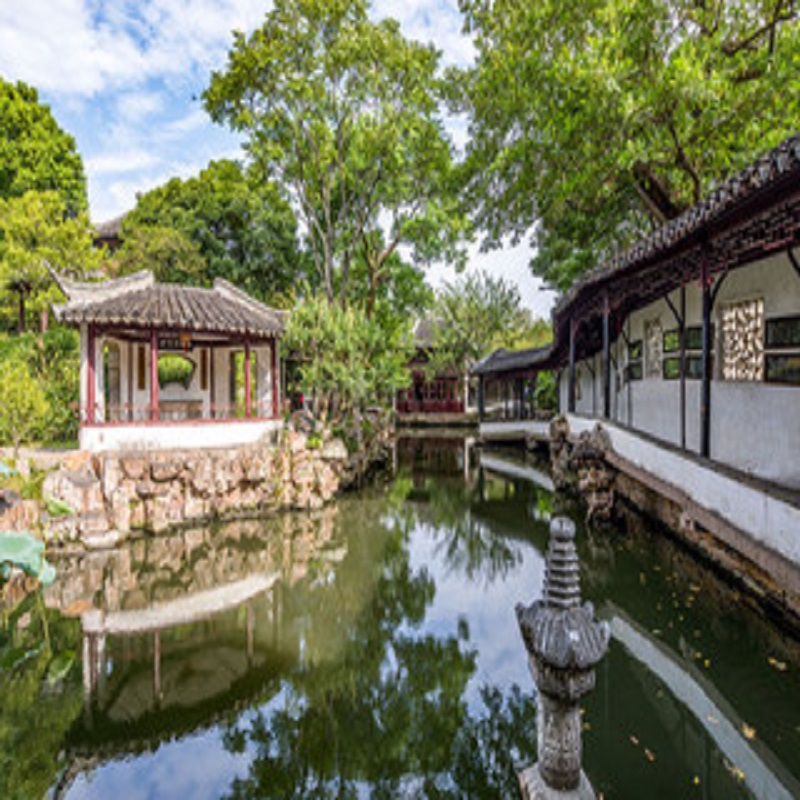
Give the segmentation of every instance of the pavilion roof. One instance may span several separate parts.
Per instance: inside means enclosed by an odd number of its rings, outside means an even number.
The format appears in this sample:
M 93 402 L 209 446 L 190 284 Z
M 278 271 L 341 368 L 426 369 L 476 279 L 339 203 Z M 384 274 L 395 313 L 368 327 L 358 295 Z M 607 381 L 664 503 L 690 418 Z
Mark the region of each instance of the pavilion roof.
M 69 301 L 54 308 L 56 318 L 67 325 L 93 324 L 114 328 L 152 329 L 245 335 L 271 338 L 283 334 L 285 313 L 258 302 L 226 281 L 217 278 L 212 289 L 157 283 L 149 270 L 123 278 L 95 283 L 80 283 L 56 275 L 56 280 Z
M 487 376 L 498 373 L 525 371 L 535 366 L 537 370 L 547 368 L 549 358 L 552 352 L 552 347 L 548 345 L 543 347 L 525 349 L 516 351 L 499 348 L 476 364 L 471 370 L 472 374 Z

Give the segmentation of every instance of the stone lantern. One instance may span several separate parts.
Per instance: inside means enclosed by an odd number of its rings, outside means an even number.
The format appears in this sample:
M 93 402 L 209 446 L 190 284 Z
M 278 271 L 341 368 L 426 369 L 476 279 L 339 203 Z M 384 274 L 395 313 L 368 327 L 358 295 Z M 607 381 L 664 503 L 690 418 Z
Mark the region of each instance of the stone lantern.
M 519 775 L 524 800 L 574 799 L 595 798 L 595 794 L 581 766 L 581 724 L 579 700 L 595 686 L 595 667 L 607 651 L 610 631 L 606 622 L 595 622 L 592 603 L 581 605 L 579 565 L 575 543 L 575 525 L 569 518 L 554 518 L 551 523 L 546 565 L 543 599 L 526 608 L 520 604 L 516 609 L 520 630 L 528 652 L 531 671 L 538 690 L 539 702 L 537 723 L 539 761 Z

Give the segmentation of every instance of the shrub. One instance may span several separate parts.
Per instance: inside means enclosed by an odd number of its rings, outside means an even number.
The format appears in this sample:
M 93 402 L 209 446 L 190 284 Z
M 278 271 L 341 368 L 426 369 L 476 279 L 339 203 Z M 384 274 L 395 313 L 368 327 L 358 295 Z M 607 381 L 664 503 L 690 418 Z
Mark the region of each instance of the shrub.
M 13 444 L 16 453 L 19 449 L 20 445 L 40 436 L 46 424 L 46 418 L 50 410 L 45 393 L 37 380 L 31 376 L 27 366 L 23 362 L 6 360 L 0 363 L 0 442 Z

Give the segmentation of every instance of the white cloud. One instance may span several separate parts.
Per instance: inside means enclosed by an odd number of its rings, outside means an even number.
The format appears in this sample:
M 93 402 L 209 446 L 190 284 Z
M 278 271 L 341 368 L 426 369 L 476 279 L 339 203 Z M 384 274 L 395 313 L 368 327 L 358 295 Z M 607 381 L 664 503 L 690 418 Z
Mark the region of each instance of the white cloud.
M 91 3 L 86 0 L 5 0 L 0 8 L 0 73 L 7 77 L 24 80 L 46 91 L 90 96 L 110 88 L 132 88 L 142 85 L 155 76 L 186 76 L 221 64 L 231 42 L 232 28 L 252 29 L 263 16 L 265 4 L 256 0 L 148 0 L 136 3 Z
M 92 175 L 119 174 L 123 173 L 138 172 L 151 168 L 159 162 L 159 158 L 151 152 L 140 151 L 127 151 L 114 149 L 115 151 L 90 157 L 85 162 L 86 171 Z

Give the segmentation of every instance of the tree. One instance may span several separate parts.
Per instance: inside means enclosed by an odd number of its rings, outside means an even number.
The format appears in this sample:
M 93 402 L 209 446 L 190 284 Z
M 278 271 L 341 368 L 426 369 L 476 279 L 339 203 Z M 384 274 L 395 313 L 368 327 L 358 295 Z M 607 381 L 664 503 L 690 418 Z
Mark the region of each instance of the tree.
M 408 384 L 409 374 L 406 366 L 412 352 L 410 332 L 407 325 L 396 324 L 392 329 L 375 318 L 367 318 L 358 306 L 330 304 L 326 298 L 308 297 L 291 313 L 283 346 L 299 361 L 300 381 L 305 389 L 316 393 L 320 410 L 343 416 L 369 405 L 391 402 L 396 391 Z
M 74 139 L 59 127 L 48 106 L 40 103 L 37 90 L 21 82 L 14 84 L 0 79 L 0 199 L 18 197 L 29 191 L 55 191 L 60 195 L 69 214 L 87 211 L 86 186 L 83 164 Z
M 461 263 L 464 255 L 458 243 L 467 226 L 466 217 L 457 210 L 451 146 L 438 113 L 442 86 L 438 76 L 439 52 L 403 37 L 395 20 L 371 21 L 368 0 L 277 0 L 263 26 L 248 37 L 237 32 L 225 71 L 214 73 L 203 100 L 213 119 L 247 135 L 246 146 L 257 170 L 288 190 L 303 222 L 314 264 L 326 297 L 333 302 L 337 288 L 342 303 L 347 301 L 355 258 L 362 258 L 374 292 L 387 279 L 392 255 L 405 244 L 416 264 L 443 258 Z
M 301 275 L 303 264 L 298 248 L 295 216 L 289 204 L 273 182 L 267 182 L 257 186 L 236 162 L 228 160 L 213 161 L 195 177 L 184 180 L 177 178 L 139 197 L 135 209 L 125 218 L 122 229 L 123 243 L 119 256 L 124 270 L 132 267 L 127 261 L 138 262 L 156 254 L 148 251 L 148 241 L 154 234 L 173 256 L 173 264 L 160 279 L 181 282 L 207 283 L 218 277 L 227 279 L 251 294 L 265 300 L 288 291 Z M 170 228 L 177 236 L 166 235 Z
M 104 259 L 104 253 L 92 246 L 92 231 L 85 212 L 69 217 L 64 201 L 60 195 L 52 191 L 44 192 L 30 191 L 21 196 L 0 200 L 0 291 L 0 307 L 9 320 L 17 316 L 20 333 L 25 329 L 26 315 L 31 312 L 39 314 L 57 300 L 61 299 L 59 291 L 47 269 L 48 265 L 74 278 L 87 278 L 97 273 Z
M 157 281 L 183 284 L 196 284 L 201 282 L 208 276 L 208 266 L 196 244 L 185 234 L 175 229 L 158 225 L 133 225 L 127 227 L 123 235 L 123 244 L 113 257 L 109 270 L 120 276 L 147 269 L 152 270 Z
M 430 352 L 429 369 L 433 372 L 454 372 L 459 374 L 497 347 L 517 348 L 544 345 L 551 337 L 550 326 L 543 320 L 532 320 L 529 310 L 522 307 L 518 289 L 503 279 L 482 272 L 470 274 L 455 283 L 447 283 L 437 294 L 432 313 L 435 322 Z
M 533 228 L 534 272 L 562 289 L 588 269 L 698 201 L 715 183 L 796 131 L 800 98 L 798 5 L 784 0 L 751 0 L 696 2 L 685 0 L 596 0 L 589 2 L 514 3 L 503 0 L 460 0 L 478 50 L 477 66 L 463 78 L 465 108 L 471 116 L 466 195 L 473 199 L 474 221 L 487 232 L 485 245 L 497 246 L 509 232 L 518 239 Z
M 34 435 L 41 431 L 44 419 L 49 410 L 44 392 L 39 384 L 31 375 L 26 364 L 18 361 L 5 361 L 0 364 L 0 441 L 12 443 L 16 454 L 21 444 L 31 440 Z

